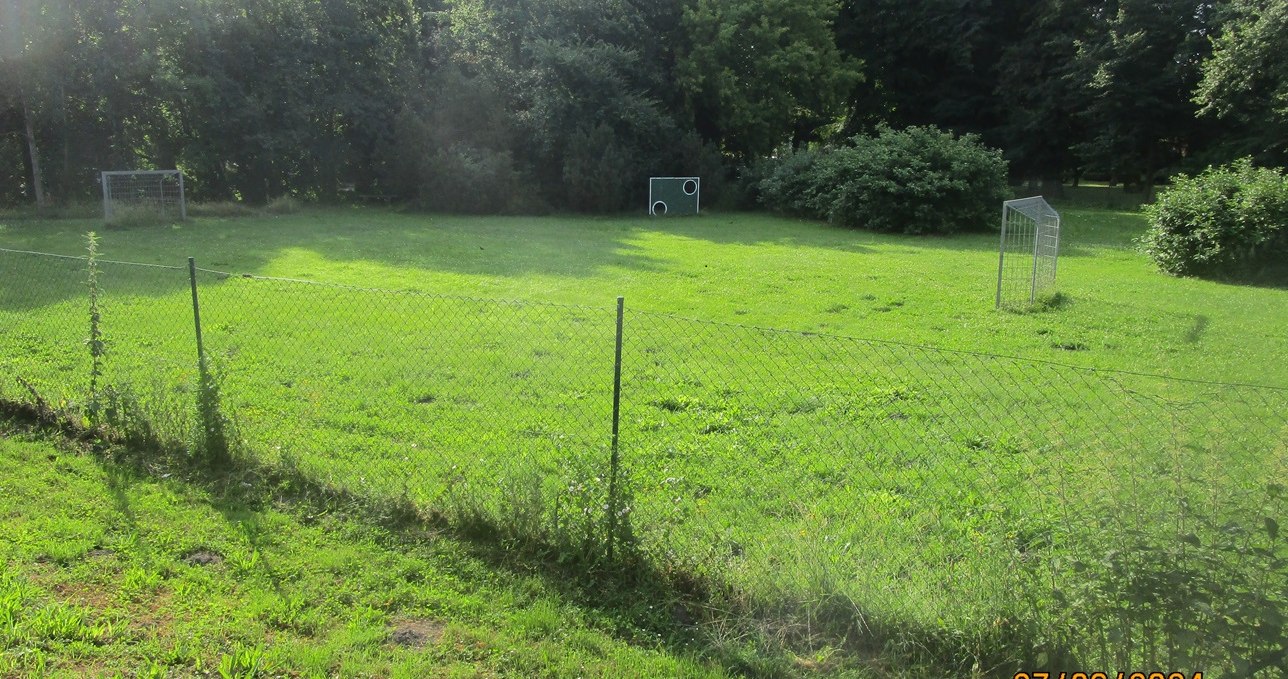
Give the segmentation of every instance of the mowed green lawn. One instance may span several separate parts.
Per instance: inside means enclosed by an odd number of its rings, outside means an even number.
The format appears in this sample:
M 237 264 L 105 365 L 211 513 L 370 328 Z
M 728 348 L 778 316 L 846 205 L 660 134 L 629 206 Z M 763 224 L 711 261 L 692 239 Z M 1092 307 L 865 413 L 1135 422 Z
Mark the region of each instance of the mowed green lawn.
M 424 527 L 391 528 L 373 525 L 341 503 L 296 503 L 287 489 L 253 474 L 212 483 L 187 476 L 183 467 L 166 467 L 165 479 L 141 475 L 132 464 L 111 461 L 118 451 L 93 453 L 30 434 L 0 419 L 0 674 L 7 677 L 332 676 L 439 677 L 524 676 L 724 676 L 717 661 L 700 661 L 694 636 L 672 623 L 663 603 L 625 602 L 609 595 L 592 607 L 555 581 L 494 565 L 468 546 Z
M 1062 369 L 1046 362 L 1203 380 L 1288 386 L 1288 290 L 1167 278 L 1132 247 L 1145 222 L 1135 213 L 1066 207 L 1058 305 L 1028 314 L 993 310 L 997 237 L 986 234 L 946 238 L 886 236 L 755 214 L 714 214 L 692 219 L 443 217 L 360 209 L 313 210 L 279 217 L 201 218 L 177 226 L 108 230 L 91 221 L 6 222 L 0 247 L 79 255 L 85 230 L 99 229 L 103 258 L 180 267 L 190 255 L 205 269 L 396 291 L 392 293 L 201 273 L 200 280 L 206 347 L 220 373 L 223 405 L 250 451 L 356 493 L 402 498 L 532 534 L 571 549 L 605 528 L 614 297 L 626 296 L 622 455 L 628 490 L 621 509 L 647 555 L 666 567 L 728 578 L 769 600 L 793 602 L 783 615 L 865 634 L 874 620 L 910 648 L 948 637 L 957 669 L 1009 652 L 1006 619 L 1028 604 L 1014 596 L 1030 553 L 1047 555 L 1108 532 L 1083 529 L 1105 519 L 1172 532 L 1176 515 L 1257 505 L 1264 480 L 1288 474 L 1284 393 Z M 195 364 L 186 271 L 102 264 L 102 314 L 107 350 L 103 383 L 122 388 L 111 404 L 147 415 L 150 426 L 179 439 L 191 430 Z M 0 372 L 30 380 L 51 403 L 85 404 L 89 378 L 84 262 L 6 255 L 0 298 Z M 1050 561 L 1052 580 L 1069 572 L 1067 559 Z M 901 342 L 950 350 L 922 349 L 847 338 Z M 951 351 L 1020 356 L 1020 362 Z M 838 614 L 833 593 L 852 603 Z M 12 381 L 0 393 L 24 396 Z
M 1059 289 L 1069 300 L 1057 313 L 1022 315 L 993 311 L 997 256 L 994 235 L 941 238 L 885 236 L 758 214 L 711 214 L 693 219 L 545 217 L 449 217 L 357 209 L 329 210 L 266 218 L 198 219 L 182 226 L 105 231 L 97 221 L 1 221 L 0 246 L 67 254 L 83 254 L 83 234 L 91 229 L 101 232 L 105 258 L 182 266 L 190 255 L 204 268 L 401 290 L 611 307 L 617 295 L 625 296 L 628 308 L 672 313 L 709 320 L 900 341 L 1193 378 L 1288 385 L 1288 291 L 1173 278 L 1157 273 L 1132 242 L 1147 227 L 1140 214 L 1065 207 Z M 1087 349 L 1071 356 L 1061 345 L 1084 345 Z

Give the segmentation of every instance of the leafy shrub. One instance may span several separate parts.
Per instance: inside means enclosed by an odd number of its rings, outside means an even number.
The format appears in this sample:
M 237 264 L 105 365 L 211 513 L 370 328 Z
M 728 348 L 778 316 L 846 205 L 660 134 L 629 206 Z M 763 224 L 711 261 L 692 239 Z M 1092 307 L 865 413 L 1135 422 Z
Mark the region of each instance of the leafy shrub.
M 932 127 L 912 127 L 900 132 L 883 127 L 872 136 L 856 136 L 842 146 L 818 150 L 807 149 L 784 157 L 759 185 L 763 202 L 773 210 L 822 219 L 839 225 L 910 234 L 945 234 L 990 228 L 1001 203 L 1006 197 L 1006 164 L 1000 152 L 982 146 L 974 135 L 959 137 Z
M 611 212 L 620 210 L 628 204 L 632 184 L 640 184 L 635 180 L 638 173 L 630 156 L 618 143 L 612 129 L 603 123 L 588 131 L 576 133 L 570 137 L 563 167 L 563 177 L 567 195 L 567 204 L 574 210 L 582 212 Z
M 481 214 L 526 212 L 534 201 L 528 179 L 516 166 L 510 152 L 459 144 L 442 150 L 427 158 L 420 168 L 420 174 L 423 184 L 419 202 L 425 208 L 452 213 Z
M 1069 570 L 1061 580 L 1063 586 L 1052 590 L 1037 582 L 1051 582 L 1049 572 L 1034 581 L 1036 590 L 1048 589 L 1049 600 L 1037 603 L 1034 610 L 1044 612 L 1038 628 L 1055 637 L 1053 647 L 1069 649 L 1087 665 L 1128 667 L 1155 665 L 1201 668 L 1217 676 L 1272 677 L 1288 657 L 1285 623 L 1288 618 L 1288 563 L 1276 520 L 1252 515 L 1241 521 L 1194 521 L 1195 532 L 1169 534 L 1115 526 L 1110 522 L 1098 523 L 1100 534 L 1076 544 L 1061 565 Z M 1279 485 L 1269 484 L 1267 503 L 1283 496 Z
M 836 187 L 822 186 L 817 177 L 817 166 L 825 152 L 806 148 L 799 150 L 776 161 L 768 161 L 767 166 L 755 166 L 749 170 L 749 174 L 761 176 L 759 187 L 760 200 L 775 211 L 797 216 L 826 219 L 828 215 L 825 210 L 821 211 L 814 207 L 819 191 L 828 192 Z
M 539 210 L 541 206 L 536 199 L 531 175 L 509 150 L 514 132 L 505 114 L 505 95 L 486 79 L 468 76 L 455 69 L 447 69 L 435 78 L 434 86 L 441 94 L 431 100 L 411 100 L 394 118 L 393 133 L 381 152 L 390 161 L 380 179 L 381 185 L 394 195 L 409 197 L 416 208 L 453 213 L 514 213 Z
M 1156 203 L 1145 208 L 1152 226 L 1142 240 L 1146 251 L 1161 270 L 1174 275 L 1245 277 L 1258 274 L 1276 258 L 1288 254 L 1288 179 L 1278 170 L 1254 167 L 1249 159 L 1242 159 L 1229 165 L 1211 168 L 1194 177 L 1177 176 L 1170 188 L 1160 192 Z

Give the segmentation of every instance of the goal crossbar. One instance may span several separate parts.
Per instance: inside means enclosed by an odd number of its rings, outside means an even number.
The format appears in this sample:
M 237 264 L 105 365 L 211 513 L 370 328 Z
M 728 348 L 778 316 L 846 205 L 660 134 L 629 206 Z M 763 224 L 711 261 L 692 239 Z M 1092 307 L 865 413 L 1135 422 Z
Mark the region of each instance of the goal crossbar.
M 1005 201 L 1004 206 L 1021 213 L 1036 221 L 1041 221 L 1045 219 L 1059 219 L 1060 215 L 1040 196 Z
M 146 176 L 169 175 L 182 176 L 180 170 L 126 170 L 122 171 L 102 171 L 101 176 Z

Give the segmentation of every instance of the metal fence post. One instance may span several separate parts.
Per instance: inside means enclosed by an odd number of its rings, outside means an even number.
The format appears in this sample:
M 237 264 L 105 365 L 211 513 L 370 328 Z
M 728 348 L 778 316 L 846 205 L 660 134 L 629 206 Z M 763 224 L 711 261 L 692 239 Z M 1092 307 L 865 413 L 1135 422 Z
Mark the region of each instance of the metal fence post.
M 186 203 L 183 173 L 181 169 L 178 174 L 179 184 L 179 200 L 181 221 L 186 221 L 187 217 L 186 214 Z
M 107 177 L 107 173 L 104 171 L 100 173 L 100 179 L 103 198 L 104 216 L 105 221 L 111 221 L 112 215 L 110 192 Z
M 607 509 L 608 513 L 607 558 L 611 560 L 614 554 L 614 547 L 618 531 L 618 509 L 617 487 L 619 468 L 619 432 L 623 335 L 624 297 L 617 297 L 616 321 L 616 332 L 612 412 L 610 474 Z
M 206 370 L 206 356 L 204 350 L 203 339 L 201 327 L 195 259 L 189 256 L 188 261 L 192 302 L 194 317 L 194 327 L 199 360 L 199 369 L 204 377 Z
M 216 465 L 224 465 L 231 461 L 221 408 L 217 384 L 211 371 L 205 350 L 201 325 L 195 259 L 189 256 L 188 260 L 194 319 L 194 327 L 199 360 L 198 413 L 202 426 L 203 438 L 202 443 L 207 462 Z

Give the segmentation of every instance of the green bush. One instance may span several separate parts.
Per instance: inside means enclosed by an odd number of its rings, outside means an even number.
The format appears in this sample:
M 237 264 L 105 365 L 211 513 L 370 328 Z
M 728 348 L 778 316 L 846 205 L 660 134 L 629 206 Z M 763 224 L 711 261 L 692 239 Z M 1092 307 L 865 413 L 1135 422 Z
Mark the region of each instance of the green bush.
M 531 211 L 535 200 L 531 195 L 528 179 L 517 166 L 510 152 L 463 144 L 458 144 L 441 150 L 425 159 L 419 168 L 422 187 L 418 204 L 427 209 L 459 214 L 511 214 Z
M 959 137 L 932 127 L 912 127 L 900 132 L 883 127 L 871 136 L 856 136 L 842 146 L 818 150 L 802 150 L 780 159 L 760 183 L 761 200 L 775 211 L 827 220 L 839 225 L 910 234 L 946 234 L 991 228 L 1001 203 L 1006 197 L 1006 165 L 999 151 L 986 148 L 972 134 Z
M 827 151 L 804 148 L 782 158 L 771 160 L 748 169 L 747 174 L 760 177 L 758 189 L 760 201 L 774 211 L 796 216 L 824 219 L 828 218 L 827 211 L 815 208 L 819 191 L 827 192 L 835 187 L 822 186 L 817 177 L 817 166 Z
M 629 204 L 631 189 L 641 184 L 637 179 L 634 160 L 629 153 L 621 147 L 612 128 L 605 124 L 601 124 L 590 130 L 574 133 L 569 138 L 563 166 L 563 182 L 566 192 L 566 204 L 575 211 L 593 213 L 608 213 L 621 210 Z
M 1259 275 L 1276 259 L 1288 255 L 1288 179 L 1278 170 L 1254 167 L 1250 159 L 1243 159 L 1226 166 L 1212 167 L 1195 177 L 1179 176 L 1173 179 L 1172 186 L 1159 194 L 1156 202 L 1145 209 L 1152 226 L 1142 240 L 1146 252 L 1161 269 L 1169 274 L 1245 278 Z

